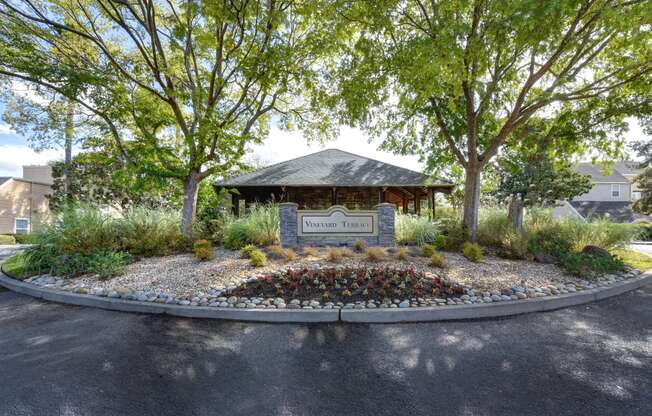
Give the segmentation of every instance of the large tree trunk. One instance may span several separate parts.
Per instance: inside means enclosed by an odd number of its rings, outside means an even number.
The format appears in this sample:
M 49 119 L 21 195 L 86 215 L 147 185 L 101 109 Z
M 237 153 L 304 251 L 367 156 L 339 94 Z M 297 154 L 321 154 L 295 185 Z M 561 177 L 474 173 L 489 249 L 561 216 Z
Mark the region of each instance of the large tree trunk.
M 466 168 L 466 173 L 464 195 L 463 220 L 463 224 L 466 228 L 472 241 L 477 241 L 478 215 L 480 201 L 480 180 L 481 172 L 479 167 L 477 164 L 469 163 Z
M 72 182 L 71 174 L 72 150 L 74 131 L 74 117 L 75 105 L 73 101 L 69 99 L 66 111 L 64 131 L 64 150 L 65 154 L 64 165 L 64 181 L 65 193 L 67 198 L 71 198 L 71 180 Z
M 200 179 L 199 171 L 195 170 L 191 170 L 189 174 L 184 181 L 184 191 L 182 213 L 182 232 L 184 236 L 189 236 L 191 235 L 193 223 L 195 218 L 197 201 Z
M 522 201 L 520 198 L 513 196 L 510 201 L 508 212 L 508 218 L 511 223 L 518 232 L 522 232 L 523 228 L 524 206 Z

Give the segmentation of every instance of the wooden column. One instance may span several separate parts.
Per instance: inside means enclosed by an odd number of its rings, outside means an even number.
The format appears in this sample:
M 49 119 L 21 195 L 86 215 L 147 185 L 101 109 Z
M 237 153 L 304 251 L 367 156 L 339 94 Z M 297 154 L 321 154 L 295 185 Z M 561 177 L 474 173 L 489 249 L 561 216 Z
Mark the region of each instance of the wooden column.
M 240 200 L 239 195 L 233 194 L 232 195 L 232 207 L 233 215 L 237 217 L 241 216 L 240 215 L 240 206 L 239 202 Z
M 336 187 L 332 187 L 331 194 L 331 205 L 336 205 L 338 204 L 337 195 L 337 189 Z
M 418 188 L 416 188 L 415 191 L 415 213 L 418 215 L 420 215 L 421 211 L 421 190 Z

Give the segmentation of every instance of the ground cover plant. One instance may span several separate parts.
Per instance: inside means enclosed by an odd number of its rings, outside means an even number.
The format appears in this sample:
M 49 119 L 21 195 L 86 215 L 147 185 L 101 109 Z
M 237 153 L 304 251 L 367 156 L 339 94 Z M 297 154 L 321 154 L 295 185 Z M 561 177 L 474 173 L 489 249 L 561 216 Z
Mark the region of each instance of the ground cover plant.
M 327 302 L 351 302 L 362 300 L 390 298 L 432 297 L 443 298 L 462 295 L 464 292 L 461 286 L 447 282 L 439 277 L 416 271 L 411 268 L 377 268 L 333 267 L 317 269 L 289 269 L 282 272 L 268 273 L 258 277 L 255 281 L 243 283 L 231 292 L 232 296 L 247 297 L 256 296 L 290 298 L 305 300 L 317 299 Z
M 652 257 L 642 253 L 630 250 L 624 249 L 614 249 L 610 252 L 620 259 L 628 266 L 644 271 L 652 269 Z

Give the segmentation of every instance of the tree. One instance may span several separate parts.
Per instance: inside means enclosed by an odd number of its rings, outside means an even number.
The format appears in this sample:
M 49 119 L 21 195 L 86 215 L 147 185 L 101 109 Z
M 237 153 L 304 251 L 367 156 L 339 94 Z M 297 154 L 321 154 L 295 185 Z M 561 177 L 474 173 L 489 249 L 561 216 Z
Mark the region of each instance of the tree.
M 317 58 L 327 53 L 332 39 L 327 27 L 318 19 L 316 2 L 275 1 L 239 1 L 87 0 L 78 1 L 48 0 L 36 3 L 28 0 L 0 0 L 0 74 L 50 89 L 72 100 L 102 121 L 126 160 L 146 173 L 175 179 L 183 183 L 182 229 L 188 235 L 195 215 L 199 184 L 205 178 L 228 171 L 242 156 L 246 143 L 260 140 L 266 135 L 271 115 L 276 114 L 283 125 L 315 126 L 314 132 L 325 134 L 324 121 L 307 119 L 307 94 L 318 73 Z M 53 49 L 58 51 L 57 55 L 47 54 Z
M 553 204 L 560 200 L 567 200 L 587 192 L 591 189 L 592 183 L 589 175 L 582 175 L 574 171 L 571 164 L 567 161 L 554 161 L 545 155 L 530 155 L 516 154 L 510 157 L 501 158 L 499 165 L 500 184 L 496 192 L 497 198 L 510 201 L 508 217 L 515 228 L 521 232 L 523 225 L 523 213 L 524 207 Z
M 641 191 L 641 198 L 634 203 L 633 207 L 635 211 L 648 215 L 652 215 L 652 142 L 648 141 L 640 141 L 632 144 L 632 149 L 637 152 L 638 157 L 642 158 L 640 166 L 643 170 L 636 178 L 635 182 Z
M 649 79 L 652 69 L 652 33 L 646 29 L 652 19 L 652 9 L 647 1 L 575 0 L 552 0 L 543 2 L 467 0 L 449 1 L 388 0 L 379 2 L 356 2 L 344 4 L 339 12 L 348 19 L 354 35 L 350 39 L 350 48 L 337 73 L 346 122 L 365 126 L 384 139 L 383 147 L 401 153 L 420 153 L 433 171 L 454 161 L 465 169 L 463 222 L 474 240 L 476 236 L 482 172 L 498 153 L 522 140 L 515 133 L 537 114 L 553 118 L 578 109 L 598 106 L 609 107 L 616 103 L 629 103 L 629 95 L 645 95 L 635 88 L 640 79 Z

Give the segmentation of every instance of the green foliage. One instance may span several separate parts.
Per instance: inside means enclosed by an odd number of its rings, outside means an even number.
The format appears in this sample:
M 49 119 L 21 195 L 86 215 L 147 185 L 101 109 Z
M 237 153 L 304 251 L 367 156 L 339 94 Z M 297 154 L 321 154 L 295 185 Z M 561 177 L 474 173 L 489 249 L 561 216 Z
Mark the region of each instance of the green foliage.
M 250 254 L 250 264 L 255 267 L 262 267 L 266 265 L 267 263 L 267 257 L 261 250 L 257 249 L 253 250 Z
M 13 245 L 17 243 L 16 238 L 12 235 L 0 235 L 0 245 Z
M 443 249 L 445 247 L 446 243 L 446 237 L 442 234 L 438 234 L 433 243 L 434 246 L 439 250 Z
M 568 273 L 585 278 L 591 278 L 596 277 L 596 275 L 615 273 L 624 270 L 624 264 L 622 260 L 614 256 L 605 257 L 601 256 L 594 256 L 582 253 L 572 252 L 566 254 L 562 260 L 562 266 Z
M 95 274 L 102 280 L 108 279 L 120 275 L 124 273 L 128 264 L 132 261 L 132 257 L 129 253 L 123 252 L 116 252 L 108 250 L 106 251 L 97 251 L 91 254 L 88 264 L 88 272 Z
M 478 225 L 478 229 L 477 240 L 480 245 L 491 247 L 502 247 L 506 237 L 513 229 L 513 228 L 508 219 L 505 210 L 492 208 L 481 210 Z
M 430 257 L 430 261 L 432 266 L 439 268 L 446 268 L 447 266 L 444 256 L 439 253 L 434 252 Z
M 273 203 L 268 205 L 253 205 L 248 213 L 242 217 L 228 224 L 225 229 L 223 243 L 226 248 L 231 249 L 241 249 L 245 244 L 266 245 L 278 244 L 280 237 L 280 222 L 278 206 Z
M 367 260 L 372 262 L 376 262 L 384 260 L 387 258 L 387 252 L 384 248 L 380 247 L 370 247 L 366 249 L 365 254 Z
M 354 244 L 354 249 L 358 252 L 364 252 L 367 247 L 367 243 L 363 240 L 356 240 Z
M 1 266 L 3 272 L 9 276 L 15 279 L 19 280 L 23 280 L 36 274 L 29 270 L 24 253 L 20 253 L 15 255 L 8 258 Z
M 36 236 L 37 235 L 29 233 L 31 234 L 15 234 L 14 237 L 16 241 L 16 243 L 21 244 L 32 244 L 36 242 Z
M 255 245 L 254 245 L 250 244 L 245 246 L 241 249 L 240 254 L 241 258 L 250 258 L 252 252 L 258 249 L 257 248 Z
M 468 259 L 473 262 L 478 262 L 482 260 L 483 256 L 483 252 L 481 246 L 476 243 L 467 242 L 463 244 L 462 252 L 464 256 Z
M 620 249 L 612 249 L 612 254 L 623 261 L 626 265 L 642 271 L 646 271 L 652 268 L 652 257 L 648 255 L 638 252 L 632 250 Z
M 426 217 L 406 214 L 397 214 L 395 221 L 396 242 L 400 244 L 412 244 L 421 245 L 434 242 L 440 233 L 436 224 Z
M 641 191 L 641 196 L 633 205 L 634 210 L 643 214 L 652 215 L 652 142 L 648 141 L 641 141 L 633 143 L 631 147 L 636 152 L 637 156 L 644 161 L 637 166 L 643 171 L 636 177 L 635 182 L 637 186 Z M 650 111 L 647 116 L 647 122 L 648 134 L 652 129 L 652 116 Z
M 110 228 L 114 239 L 118 241 L 117 246 L 120 250 L 127 251 L 134 255 L 151 256 L 163 256 L 168 255 L 183 248 L 187 242 L 181 233 L 181 217 L 177 211 L 166 209 L 151 209 L 140 207 L 134 207 L 123 212 L 122 217 L 111 221 Z
M 437 249 L 434 245 L 428 244 L 426 244 L 421 246 L 421 253 L 423 257 L 430 257 L 434 254 L 436 253 Z
M 193 246 L 194 253 L 197 260 L 202 261 L 212 260 L 214 257 L 214 253 L 212 245 L 209 240 L 197 240 Z
M 462 246 L 465 242 L 469 240 L 469 234 L 466 227 L 460 222 L 450 222 L 443 228 L 443 232 L 445 236 L 445 240 L 444 242 L 443 249 L 447 251 L 458 251 Z

